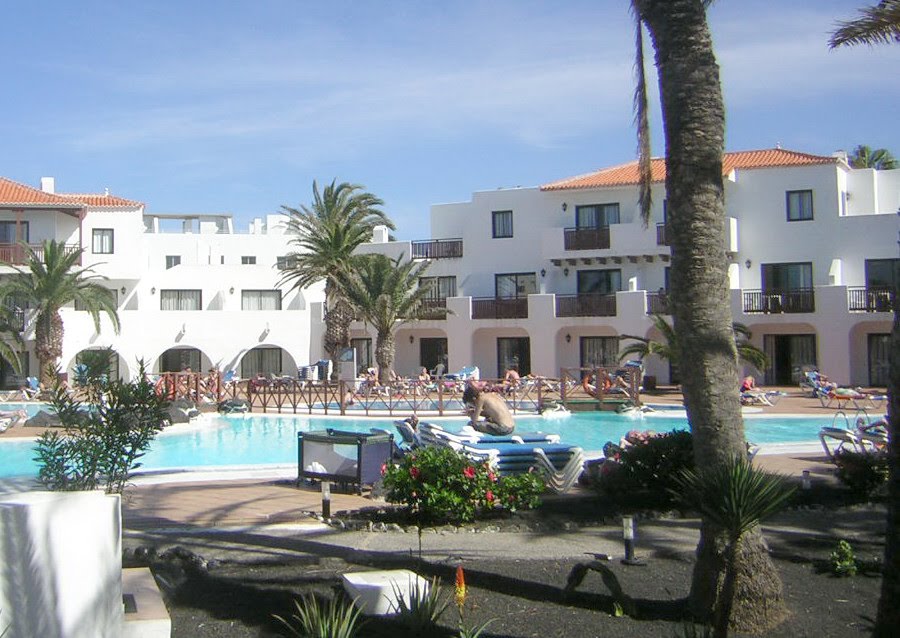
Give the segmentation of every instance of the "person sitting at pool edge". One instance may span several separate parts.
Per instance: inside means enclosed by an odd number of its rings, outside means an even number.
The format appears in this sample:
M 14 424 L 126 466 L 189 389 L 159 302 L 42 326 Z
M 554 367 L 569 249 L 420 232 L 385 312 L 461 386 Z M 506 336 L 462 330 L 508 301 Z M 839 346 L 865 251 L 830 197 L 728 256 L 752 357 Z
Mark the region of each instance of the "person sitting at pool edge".
M 497 393 L 483 391 L 470 381 L 466 386 L 462 399 L 470 416 L 470 425 L 477 431 L 493 435 L 507 435 L 513 433 L 515 426 L 515 422 L 504 399 Z

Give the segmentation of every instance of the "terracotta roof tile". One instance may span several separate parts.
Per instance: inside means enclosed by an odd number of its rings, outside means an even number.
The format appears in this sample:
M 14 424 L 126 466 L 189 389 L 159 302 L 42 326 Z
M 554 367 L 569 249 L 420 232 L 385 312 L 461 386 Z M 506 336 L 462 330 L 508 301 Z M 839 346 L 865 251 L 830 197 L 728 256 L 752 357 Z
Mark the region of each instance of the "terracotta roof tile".
M 0 205 L 7 206 L 15 206 L 38 207 L 44 205 L 52 207 L 78 208 L 86 206 L 93 207 L 137 207 L 143 205 L 139 202 L 107 194 L 83 194 L 47 193 L 37 188 L 25 185 L 0 176 Z
M 723 176 L 735 169 L 748 169 L 826 164 L 839 162 L 836 157 L 820 156 L 777 148 L 760 150 L 732 152 L 725 153 L 723 163 Z M 637 160 L 629 163 L 599 170 L 591 173 L 560 180 L 541 186 L 541 190 L 548 191 L 635 185 L 639 183 L 639 176 Z M 652 177 L 654 182 L 663 182 L 666 177 L 665 159 L 655 157 L 651 162 Z

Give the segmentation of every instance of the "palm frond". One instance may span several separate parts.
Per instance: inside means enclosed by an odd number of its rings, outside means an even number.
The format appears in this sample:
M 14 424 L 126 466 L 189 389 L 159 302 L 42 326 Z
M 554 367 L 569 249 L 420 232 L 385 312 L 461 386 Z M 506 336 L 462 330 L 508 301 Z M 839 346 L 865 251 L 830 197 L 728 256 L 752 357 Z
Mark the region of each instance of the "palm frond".
M 857 19 L 837 22 L 838 27 L 833 33 L 829 41 L 830 48 L 843 46 L 887 44 L 900 42 L 900 0 L 883 0 L 876 5 L 859 9 Z
M 638 139 L 639 197 L 639 208 L 644 229 L 648 226 L 652 207 L 652 164 L 646 80 L 644 61 L 643 36 L 642 21 L 636 8 L 633 3 L 631 9 L 634 18 L 635 30 L 636 55 L 634 64 L 635 84 L 633 99 L 634 118 Z

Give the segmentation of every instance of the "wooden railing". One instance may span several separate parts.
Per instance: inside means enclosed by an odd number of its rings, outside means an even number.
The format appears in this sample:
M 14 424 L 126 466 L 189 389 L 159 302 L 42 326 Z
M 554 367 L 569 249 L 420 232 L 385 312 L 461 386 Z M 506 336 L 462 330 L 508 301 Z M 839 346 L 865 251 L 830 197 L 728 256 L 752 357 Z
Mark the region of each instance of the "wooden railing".
M 527 297 L 509 298 L 472 298 L 472 319 L 496 319 L 519 318 L 528 318 L 528 302 Z
M 610 231 L 608 226 L 596 228 L 564 228 L 564 250 L 579 250 L 606 249 L 610 248 Z
M 12 244 L 6 243 L 0 245 L 0 262 L 18 265 L 25 264 L 29 258 L 29 251 L 21 244 Z M 34 251 L 38 259 L 43 259 L 43 244 L 29 244 L 27 247 Z M 67 255 L 80 251 L 80 246 L 73 244 L 68 244 L 64 246 L 64 253 Z
M 654 315 L 671 315 L 671 310 L 670 299 L 668 293 L 647 293 L 647 314 Z
M 658 223 L 656 226 L 656 241 L 657 245 L 662 246 L 668 246 L 666 227 L 666 223 Z
M 815 311 L 815 301 L 814 288 L 778 291 L 774 290 L 743 290 L 743 312 L 748 314 L 761 313 L 773 314 L 788 313 L 810 313 Z
M 411 241 L 411 245 L 412 259 L 418 259 L 463 258 L 463 239 L 437 239 L 432 240 Z
M 848 310 L 853 311 L 876 312 L 892 312 L 896 306 L 896 295 L 892 289 L 885 287 L 848 287 Z
M 556 317 L 584 317 L 615 316 L 617 311 L 615 294 L 592 294 L 583 293 L 574 295 L 556 295 Z

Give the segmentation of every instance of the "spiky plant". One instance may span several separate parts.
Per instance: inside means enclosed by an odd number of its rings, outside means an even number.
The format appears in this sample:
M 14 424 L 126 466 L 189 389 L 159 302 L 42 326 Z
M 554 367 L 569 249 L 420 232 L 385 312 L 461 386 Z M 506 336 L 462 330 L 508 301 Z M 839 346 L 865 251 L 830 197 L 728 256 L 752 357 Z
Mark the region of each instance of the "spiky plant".
M 351 638 L 356 635 L 363 623 L 358 621 L 362 610 L 354 605 L 355 601 L 349 603 L 336 597 L 331 598 L 328 602 L 323 603 L 310 593 L 295 601 L 296 612 L 287 619 L 277 615 L 272 615 L 294 636 L 301 638 Z
M 412 583 L 408 590 L 408 595 L 395 584 L 392 585 L 396 602 L 394 608 L 398 622 L 403 625 L 414 634 L 421 635 L 435 627 L 439 619 L 451 602 L 451 596 L 445 595 L 438 579 L 434 577 L 428 587 L 420 586 L 416 583 Z
M 742 537 L 762 521 L 782 509 L 795 491 L 795 486 L 789 485 L 781 475 L 768 473 L 758 469 L 746 457 L 732 456 L 715 465 L 702 468 L 696 471 L 684 471 L 672 478 L 674 485 L 673 492 L 684 504 L 697 510 L 710 522 L 725 533 L 727 540 L 725 573 L 714 619 L 714 637 L 721 638 L 727 637 L 732 604 L 734 599 L 739 556 Z

